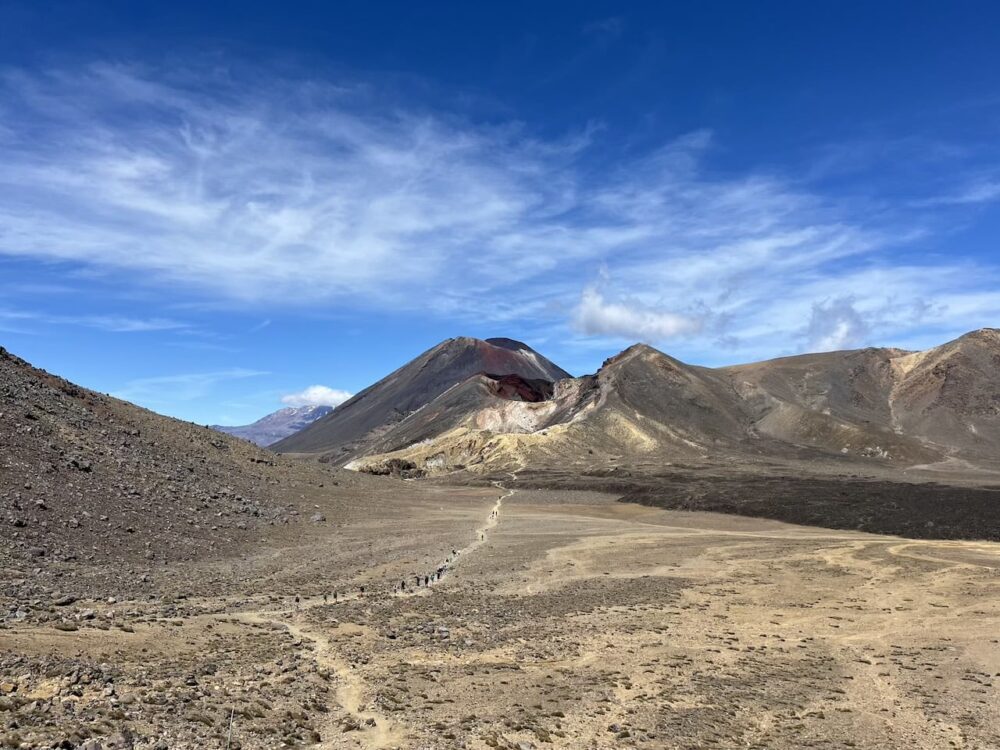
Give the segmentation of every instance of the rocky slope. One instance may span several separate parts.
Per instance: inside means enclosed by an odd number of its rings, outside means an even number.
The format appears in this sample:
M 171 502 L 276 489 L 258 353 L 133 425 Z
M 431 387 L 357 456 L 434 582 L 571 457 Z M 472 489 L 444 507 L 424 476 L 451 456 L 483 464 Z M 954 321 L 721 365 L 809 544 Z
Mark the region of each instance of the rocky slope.
M 354 456 L 368 452 L 377 444 L 385 445 L 384 436 L 401 422 L 451 389 L 472 377 L 487 373 L 497 376 L 516 375 L 525 380 L 551 382 L 570 376 L 566 372 L 524 344 L 510 339 L 498 338 L 483 340 L 462 337 L 446 340 L 339 406 L 330 414 L 292 436 L 273 445 L 272 449 L 279 452 L 323 454 L 328 461 L 342 463 Z
M 333 410 L 333 406 L 303 406 L 301 407 L 289 407 L 278 410 L 248 425 L 234 426 L 212 425 L 212 429 L 247 440 L 259 446 L 266 447 L 298 432 L 317 420 L 327 415 Z
M 9 572 L 20 570 L 59 576 L 61 565 L 104 565 L 100 569 L 139 587 L 153 566 L 165 562 L 217 556 L 253 539 L 262 526 L 297 520 L 299 513 L 290 500 L 295 483 L 321 483 L 330 472 L 281 459 L 251 444 L 204 427 L 164 417 L 122 401 L 80 387 L 35 368 L 0 348 L 0 522 L 4 528 L 0 565 Z
M 873 349 L 812 354 L 719 369 L 690 366 L 645 345 L 637 345 L 608 360 L 595 375 L 556 382 L 552 397 L 538 402 L 509 399 L 473 379 L 444 394 L 388 431 L 370 446 L 383 452 L 354 460 L 351 468 L 378 469 L 388 461 L 403 462 L 417 472 L 442 473 L 465 467 L 485 472 L 557 467 L 569 469 L 597 464 L 661 464 L 675 461 L 756 463 L 761 461 L 812 462 L 829 466 L 899 469 L 956 462 L 995 469 L 1000 458 L 1000 332 L 987 328 L 925 352 Z
M 940 347 L 899 357 L 893 360 L 894 380 L 888 399 L 892 426 L 900 432 L 916 435 L 928 442 L 980 459 L 997 459 L 1000 445 L 1000 329 L 985 329 L 973 332 Z

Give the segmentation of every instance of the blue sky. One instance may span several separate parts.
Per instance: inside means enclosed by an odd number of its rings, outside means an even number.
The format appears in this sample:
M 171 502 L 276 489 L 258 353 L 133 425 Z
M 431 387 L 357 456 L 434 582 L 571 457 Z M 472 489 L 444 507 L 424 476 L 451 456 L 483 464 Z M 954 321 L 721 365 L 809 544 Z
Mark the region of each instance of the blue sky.
M 0 1 L 0 344 L 48 370 L 174 416 L 205 423 L 244 423 L 280 407 L 354 393 L 445 337 L 507 336 L 524 340 L 575 374 L 594 371 L 606 357 L 639 340 L 692 363 L 719 365 L 808 351 L 876 345 L 925 348 L 979 327 L 1000 325 L 1000 6 L 989 3 L 392 3 L 9 3 Z

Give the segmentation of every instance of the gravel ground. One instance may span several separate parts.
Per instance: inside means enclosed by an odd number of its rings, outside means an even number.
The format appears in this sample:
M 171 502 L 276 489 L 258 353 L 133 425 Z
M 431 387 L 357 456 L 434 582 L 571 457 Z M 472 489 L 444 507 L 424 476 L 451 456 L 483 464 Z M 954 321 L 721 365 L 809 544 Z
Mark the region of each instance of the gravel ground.
M 779 521 L 644 507 L 592 492 L 447 487 L 385 478 L 362 488 L 311 487 L 298 502 L 318 507 L 328 521 L 271 526 L 258 547 L 226 558 L 163 563 L 141 597 L 114 589 L 80 593 L 68 584 L 25 600 L 5 577 L 0 636 L 0 718 L 7 747 L 158 748 L 392 747 L 409 748 L 690 748 L 719 747 L 992 748 L 1000 746 L 997 688 L 1000 678 L 1000 544 L 910 539 L 788 525 Z M 443 568 L 443 576 L 425 587 L 415 580 Z M 104 577 L 81 576 L 91 586 Z

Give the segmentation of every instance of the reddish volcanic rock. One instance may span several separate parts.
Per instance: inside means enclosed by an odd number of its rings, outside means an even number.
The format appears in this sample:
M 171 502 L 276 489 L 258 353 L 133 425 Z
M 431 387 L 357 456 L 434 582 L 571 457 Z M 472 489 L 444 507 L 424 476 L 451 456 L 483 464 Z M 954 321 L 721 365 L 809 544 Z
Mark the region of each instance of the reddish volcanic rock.
M 515 374 L 504 375 L 483 374 L 492 381 L 491 388 L 492 393 L 498 397 L 508 400 L 516 400 L 530 402 L 540 402 L 550 399 L 553 394 L 553 383 L 547 380 L 533 379 L 529 380 Z
M 512 375 L 519 376 L 522 382 L 501 384 L 500 389 L 525 400 L 541 400 L 542 388 L 532 381 L 551 382 L 569 377 L 569 374 L 521 342 L 505 338 L 480 339 L 462 337 L 446 340 L 339 406 L 330 414 L 297 433 L 271 446 L 273 450 L 290 453 L 323 453 L 338 463 L 360 453 L 399 423 L 446 392 L 474 376 L 487 373 L 494 379 Z

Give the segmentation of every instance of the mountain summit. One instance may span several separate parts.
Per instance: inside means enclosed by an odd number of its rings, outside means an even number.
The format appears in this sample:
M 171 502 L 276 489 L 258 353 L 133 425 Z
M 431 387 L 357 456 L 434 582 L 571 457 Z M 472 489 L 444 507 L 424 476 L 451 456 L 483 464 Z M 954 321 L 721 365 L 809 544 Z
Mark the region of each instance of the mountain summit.
M 809 354 L 723 368 L 708 368 L 685 364 L 646 345 L 636 345 L 607 360 L 596 374 L 557 382 L 547 398 L 512 398 L 487 382 L 471 383 L 444 393 L 371 444 L 370 455 L 352 462 L 351 468 L 376 469 L 394 459 L 412 464 L 418 472 L 441 473 L 460 468 L 484 472 L 527 468 L 584 471 L 603 464 L 657 467 L 676 461 L 756 465 L 763 461 L 835 467 L 898 469 L 971 464 L 996 467 L 1000 448 L 1000 332 L 985 328 L 924 352 L 879 348 Z
M 245 439 L 260 446 L 268 446 L 303 429 L 313 422 L 331 412 L 334 407 L 325 405 L 315 406 L 307 406 L 282 408 L 248 425 L 236 426 L 212 425 L 212 428 L 221 432 Z
M 339 463 L 362 453 L 396 425 L 449 390 L 475 376 L 517 376 L 525 381 L 552 382 L 570 377 L 568 373 L 523 343 L 507 338 L 482 339 L 459 337 L 444 341 L 342 404 L 331 413 L 297 433 L 271 446 L 274 451 L 290 453 L 322 453 Z

